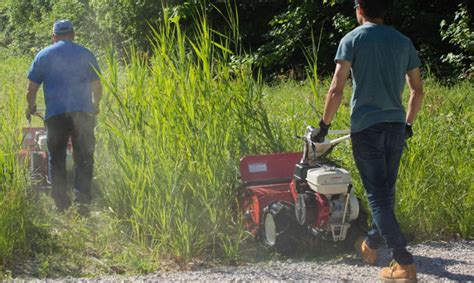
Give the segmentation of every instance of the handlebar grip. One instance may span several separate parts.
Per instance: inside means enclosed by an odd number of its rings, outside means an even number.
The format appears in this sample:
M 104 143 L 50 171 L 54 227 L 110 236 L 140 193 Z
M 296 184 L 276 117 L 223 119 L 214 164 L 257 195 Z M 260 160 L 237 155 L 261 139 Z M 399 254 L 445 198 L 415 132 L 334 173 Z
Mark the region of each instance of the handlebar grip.
M 330 130 L 329 129 L 328 134 L 350 134 L 350 130 Z

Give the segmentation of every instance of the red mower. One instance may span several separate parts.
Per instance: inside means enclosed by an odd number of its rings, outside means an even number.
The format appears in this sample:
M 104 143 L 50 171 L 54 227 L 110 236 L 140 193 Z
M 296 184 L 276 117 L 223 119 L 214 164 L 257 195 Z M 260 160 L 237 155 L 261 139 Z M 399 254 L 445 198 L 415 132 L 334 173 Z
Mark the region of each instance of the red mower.
M 311 140 L 320 130 L 309 125 L 304 136 L 299 138 L 304 141 L 304 151 L 296 153 L 284 153 L 264 155 L 246 156 L 241 159 L 240 164 L 241 179 L 243 186 L 243 193 L 241 201 L 241 208 L 244 214 L 244 223 L 246 230 L 250 232 L 252 236 L 269 248 L 274 248 L 278 253 L 287 254 L 292 252 L 305 235 L 312 238 L 352 244 L 359 235 L 363 235 L 367 229 L 367 217 L 365 212 L 361 210 L 359 201 L 354 193 L 350 173 L 326 158 L 333 149 L 338 144 L 349 139 L 348 131 L 329 131 L 329 134 L 348 134 L 333 140 L 326 140 L 322 143 L 316 143 Z
M 47 131 L 46 126 L 40 127 L 31 127 L 31 115 L 28 121 L 28 126 L 22 129 L 23 136 L 22 149 L 20 152 L 20 159 L 26 164 L 28 164 L 32 186 L 39 189 L 48 189 L 51 187 L 49 177 L 49 164 L 48 159 L 49 157 L 47 143 Z M 72 145 L 71 140 L 69 140 L 66 155 L 66 169 L 69 174 L 73 174 L 73 170 L 74 166 Z M 44 116 L 38 112 L 32 115 L 39 118 L 45 123 Z

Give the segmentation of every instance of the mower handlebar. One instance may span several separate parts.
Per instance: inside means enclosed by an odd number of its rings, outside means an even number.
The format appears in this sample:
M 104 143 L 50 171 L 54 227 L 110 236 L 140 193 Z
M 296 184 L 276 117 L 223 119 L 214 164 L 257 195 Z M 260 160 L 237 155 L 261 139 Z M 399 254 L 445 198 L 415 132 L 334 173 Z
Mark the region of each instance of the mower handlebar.
M 34 112 L 36 113 L 29 114 L 29 112 L 26 116 L 28 123 L 28 127 L 31 127 L 31 121 L 32 116 L 35 116 L 39 118 L 44 122 L 42 123 L 45 123 L 45 119 L 43 115 L 44 114 L 42 114 L 38 111 Z
M 37 112 L 33 114 L 34 116 L 39 117 L 44 123 L 45 120 L 44 115 L 39 112 Z
M 350 135 L 345 135 L 345 136 L 332 140 L 330 140 L 330 142 L 331 146 L 335 146 L 337 144 L 346 140 L 350 139 Z
M 329 129 L 328 134 L 338 134 L 336 135 L 345 134 L 350 134 L 350 130 L 330 130 Z
M 44 118 L 43 114 L 40 113 L 40 112 L 36 112 L 30 115 L 29 123 L 30 121 L 31 123 L 31 116 L 35 116 L 39 118 L 44 122 L 45 122 L 45 118 Z
M 328 134 L 343 135 L 348 135 L 343 137 L 341 137 L 344 138 L 342 141 L 345 140 L 350 137 L 350 130 L 330 130 L 329 129 Z M 294 138 L 296 139 L 300 139 L 304 140 L 305 138 L 305 136 L 301 136 L 295 135 Z M 334 140 L 340 140 L 341 138 L 338 138 Z M 338 142 L 336 143 L 338 143 L 341 141 Z

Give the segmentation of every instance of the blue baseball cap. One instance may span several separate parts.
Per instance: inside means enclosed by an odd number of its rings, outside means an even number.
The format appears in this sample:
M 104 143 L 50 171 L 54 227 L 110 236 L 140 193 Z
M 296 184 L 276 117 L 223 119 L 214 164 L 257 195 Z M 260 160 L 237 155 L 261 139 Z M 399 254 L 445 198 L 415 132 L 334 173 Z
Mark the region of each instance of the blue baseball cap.
M 59 20 L 54 23 L 53 28 L 53 33 L 58 35 L 63 34 L 69 33 L 74 31 L 73 25 L 71 21 L 66 19 L 62 19 L 64 20 Z

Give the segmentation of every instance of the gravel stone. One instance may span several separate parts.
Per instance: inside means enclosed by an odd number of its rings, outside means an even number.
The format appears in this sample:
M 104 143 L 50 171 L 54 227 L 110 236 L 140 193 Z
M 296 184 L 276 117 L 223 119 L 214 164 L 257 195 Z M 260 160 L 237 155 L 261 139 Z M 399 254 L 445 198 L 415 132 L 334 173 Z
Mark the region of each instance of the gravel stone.
M 389 264 L 391 257 L 389 250 L 382 248 L 379 252 L 379 258 L 376 266 L 364 265 L 356 254 L 345 254 L 336 258 L 324 260 L 318 259 L 302 261 L 295 259 L 254 263 L 248 263 L 241 266 L 221 266 L 209 269 L 193 271 L 160 273 L 140 277 L 139 280 L 146 280 L 197 281 L 251 281 L 255 280 L 264 281 L 299 281 L 338 282 L 353 281 L 358 282 L 363 281 L 370 282 L 377 281 L 380 268 Z M 455 242 L 428 242 L 409 247 L 409 251 L 413 252 L 418 271 L 418 281 L 441 281 L 445 282 L 474 281 L 474 241 L 457 241 Z
M 378 253 L 377 266 L 364 265 L 356 253 L 339 255 L 333 258 L 298 259 L 262 261 L 255 263 L 245 263 L 239 266 L 219 266 L 206 269 L 204 268 L 192 271 L 174 272 L 159 272 L 145 276 L 125 277 L 114 276 L 91 279 L 70 279 L 66 281 L 87 282 L 144 282 L 167 281 L 231 281 L 235 282 L 246 281 L 306 281 L 329 282 L 377 282 L 380 268 L 388 265 L 391 259 L 390 251 L 382 248 Z M 419 282 L 465 282 L 474 281 L 474 241 L 461 240 L 449 242 L 427 242 L 409 247 L 414 256 L 417 266 Z

